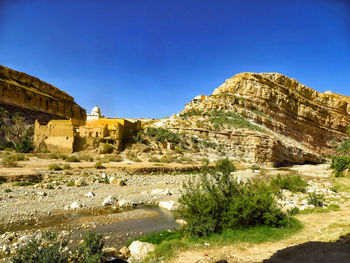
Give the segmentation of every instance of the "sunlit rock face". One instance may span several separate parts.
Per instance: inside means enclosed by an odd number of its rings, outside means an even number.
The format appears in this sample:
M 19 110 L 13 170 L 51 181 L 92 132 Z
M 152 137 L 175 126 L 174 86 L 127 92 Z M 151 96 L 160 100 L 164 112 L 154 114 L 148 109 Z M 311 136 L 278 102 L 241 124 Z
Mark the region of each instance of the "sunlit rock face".
M 35 119 L 35 116 L 29 116 L 32 115 L 36 115 L 39 120 L 42 116 L 45 120 L 58 118 L 67 119 L 72 119 L 73 123 L 76 125 L 86 120 L 86 111 L 74 102 L 74 98 L 63 91 L 35 77 L 8 68 L 0 65 L 0 105 L 18 110 L 23 109 L 24 113 L 31 119 Z
M 194 114 L 182 120 L 188 126 L 196 127 L 196 123 L 200 123 L 215 139 L 218 143 L 223 142 L 226 146 L 226 151 L 234 156 L 239 156 L 249 161 L 259 163 L 271 163 L 275 165 L 311 163 L 321 162 L 325 156 L 333 153 L 333 143 L 346 138 L 346 128 L 349 123 L 350 101 L 349 97 L 333 93 L 329 91 L 322 93 L 316 91 L 299 83 L 295 80 L 277 73 L 241 73 L 229 79 L 214 91 L 212 95 L 207 97 L 203 100 L 194 100 L 187 104 L 184 111 L 180 115 L 190 112 L 201 112 L 200 116 Z M 234 127 L 226 127 L 216 130 L 210 124 L 210 117 L 204 113 L 213 110 L 229 112 L 235 112 L 253 124 L 260 126 L 265 132 Z M 181 126 L 180 117 L 176 125 Z M 191 119 L 192 125 L 187 124 Z

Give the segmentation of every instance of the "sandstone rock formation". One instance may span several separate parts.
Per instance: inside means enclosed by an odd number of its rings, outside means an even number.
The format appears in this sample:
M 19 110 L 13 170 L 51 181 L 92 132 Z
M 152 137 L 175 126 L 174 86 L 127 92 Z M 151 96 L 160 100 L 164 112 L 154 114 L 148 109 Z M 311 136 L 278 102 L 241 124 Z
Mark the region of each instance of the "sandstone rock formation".
M 247 112 L 242 111 L 243 116 L 253 117 L 255 122 L 263 125 L 275 132 L 292 138 L 306 146 L 306 147 L 319 153 L 329 154 L 332 147 L 331 140 L 343 140 L 346 134 L 346 128 L 350 120 L 350 97 L 332 93 L 321 93 L 303 85 L 292 79 L 277 73 L 264 73 L 260 74 L 252 73 L 241 73 L 228 80 L 213 92 L 213 96 L 218 96 L 220 101 L 225 92 L 234 96 L 231 100 L 236 101 L 242 98 L 233 108 L 239 107 L 249 111 L 264 113 L 254 117 Z M 264 114 L 270 118 L 263 117 Z
M 20 111 L 24 112 L 25 116 L 29 116 L 30 120 L 34 121 L 35 117 L 46 121 L 52 119 L 72 119 L 73 125 L 79 125 L 80 122 L 86 120 L 86 111 L 74 102 L 74 98 L 55 87 L 35 77 L 8 68 L 0 65 L 0 105 L 11 110 L 9 111 Z
M 158 121 L 154 125 L 158 127 L 164 127 L 180 133 L 187 133 L 201 140 L 205 139 L 209 142 L 220 146 L 220 153 L 234 159 L 252 163 L 260 163 L 278 166 L 290 164 L 319 163 L 323 161 L 325 156 L 333 153 L 333 141 L 339 141 L 346 138 L 346 128 L 350 120 L 350 98 L 345 96 L 330 92 L 322 93 L 316 91 L 299 83 L 295 80 L 277 73 L 241 73 L 228 80 L 214 91 L 212 95 L 192 100 L 179 115 L 163 120 Z

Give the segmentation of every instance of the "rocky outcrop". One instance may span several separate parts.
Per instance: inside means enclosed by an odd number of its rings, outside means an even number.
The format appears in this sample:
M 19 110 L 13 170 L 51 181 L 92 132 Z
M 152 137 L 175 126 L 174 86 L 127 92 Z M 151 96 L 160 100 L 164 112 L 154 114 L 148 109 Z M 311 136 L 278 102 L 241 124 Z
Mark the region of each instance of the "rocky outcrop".
M 212 102 L 224 103 L 227 107 L 238 111 L 245 117 L 252 118 L 256 123 L 261 124 L 275 132 L 294 139 L 317 153 L 323 154 L 327 154 L 331 153 L 332 145 L 332 140 L 341 140 L 345 138 L 346 134 L 346 128 L 350 120 L 350 97 L 332 93 L 333 92 L 321 93 L 316 91 L 297 82 L 296 80 L 277 73 L 241 73 L 228 80 L 213 92 Z
M 46 121 L 52 119 L 72 119 L 73 125 L 77 125 L 86 119 L 86 111 L 74 102 L 74 98 L 55 87 L 35 77 L 8 68 L 0 65 L 0 104 L 6 108 L 24 111 L 26 116 L 28 114 L 30 121 L 35 115 L 38 118 Z
M 321 93 L 303 85 L 292 79 L 277 73 L 241 73 L 228 80 L 214 91 L 211 96 L 198 96 L 185 106 L 185 110 L 178 115 L 167 119 L 160 120 L 152 125 L 159 127 L 164 127 L 180 133 L 185 133 L 196 137 L 198 141 L 208 141 L 207 145 L 217 145 L 219 150 L 217 156 L 224 155 L 236 160 L 250 163 L 267 164 L 276 166 L 292 164 L 319 163 L 324 161 L 324 157 L 333 153 L 333 142 L 346 139 L 346 129 L 350 120 L 350 97 L 329 92 Z M 205 148 L 199 151 L 207 151 Z

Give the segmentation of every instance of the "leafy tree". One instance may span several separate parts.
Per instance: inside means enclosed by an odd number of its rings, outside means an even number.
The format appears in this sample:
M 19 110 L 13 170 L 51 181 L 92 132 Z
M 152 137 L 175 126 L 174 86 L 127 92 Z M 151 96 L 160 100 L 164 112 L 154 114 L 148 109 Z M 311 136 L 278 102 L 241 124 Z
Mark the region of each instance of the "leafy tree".
M 4 109 L 5 108 L 0 107 L 0 130 L 8 144 L 18 152 L 24 152 L 22 153 L 30 152 L 33 148 L 33 144 L 32 139 L 34 132 L 33 127 L 28 128 L 25 122 L 25 118 L 23 117 L 21 113 L 17 112 L 10 117 L 9 112 Z

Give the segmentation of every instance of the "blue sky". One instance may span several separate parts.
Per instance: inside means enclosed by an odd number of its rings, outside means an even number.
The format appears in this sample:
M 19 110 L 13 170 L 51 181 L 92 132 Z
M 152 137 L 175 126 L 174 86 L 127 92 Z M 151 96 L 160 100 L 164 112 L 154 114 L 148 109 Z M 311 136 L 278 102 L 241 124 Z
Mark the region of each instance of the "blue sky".
M 156 118 L 169 116 L 182 110 L 186 103 L 198 94 L 210 94 L 227 79 L 240 72 L 279 72 L 321 92 L 329 90 L 350 96 L 350 0 L 295 0 L 291 1 L 271 0 L 185 0 L 135 0 L 131 1 L 111 0 L 0 0 L 0 64 L 37 77 L 65 91 L 74 97 L 77 103 L 89 111 L 94 105 L 99 105 L 104 115 L 112 117 L 149 117 Z

